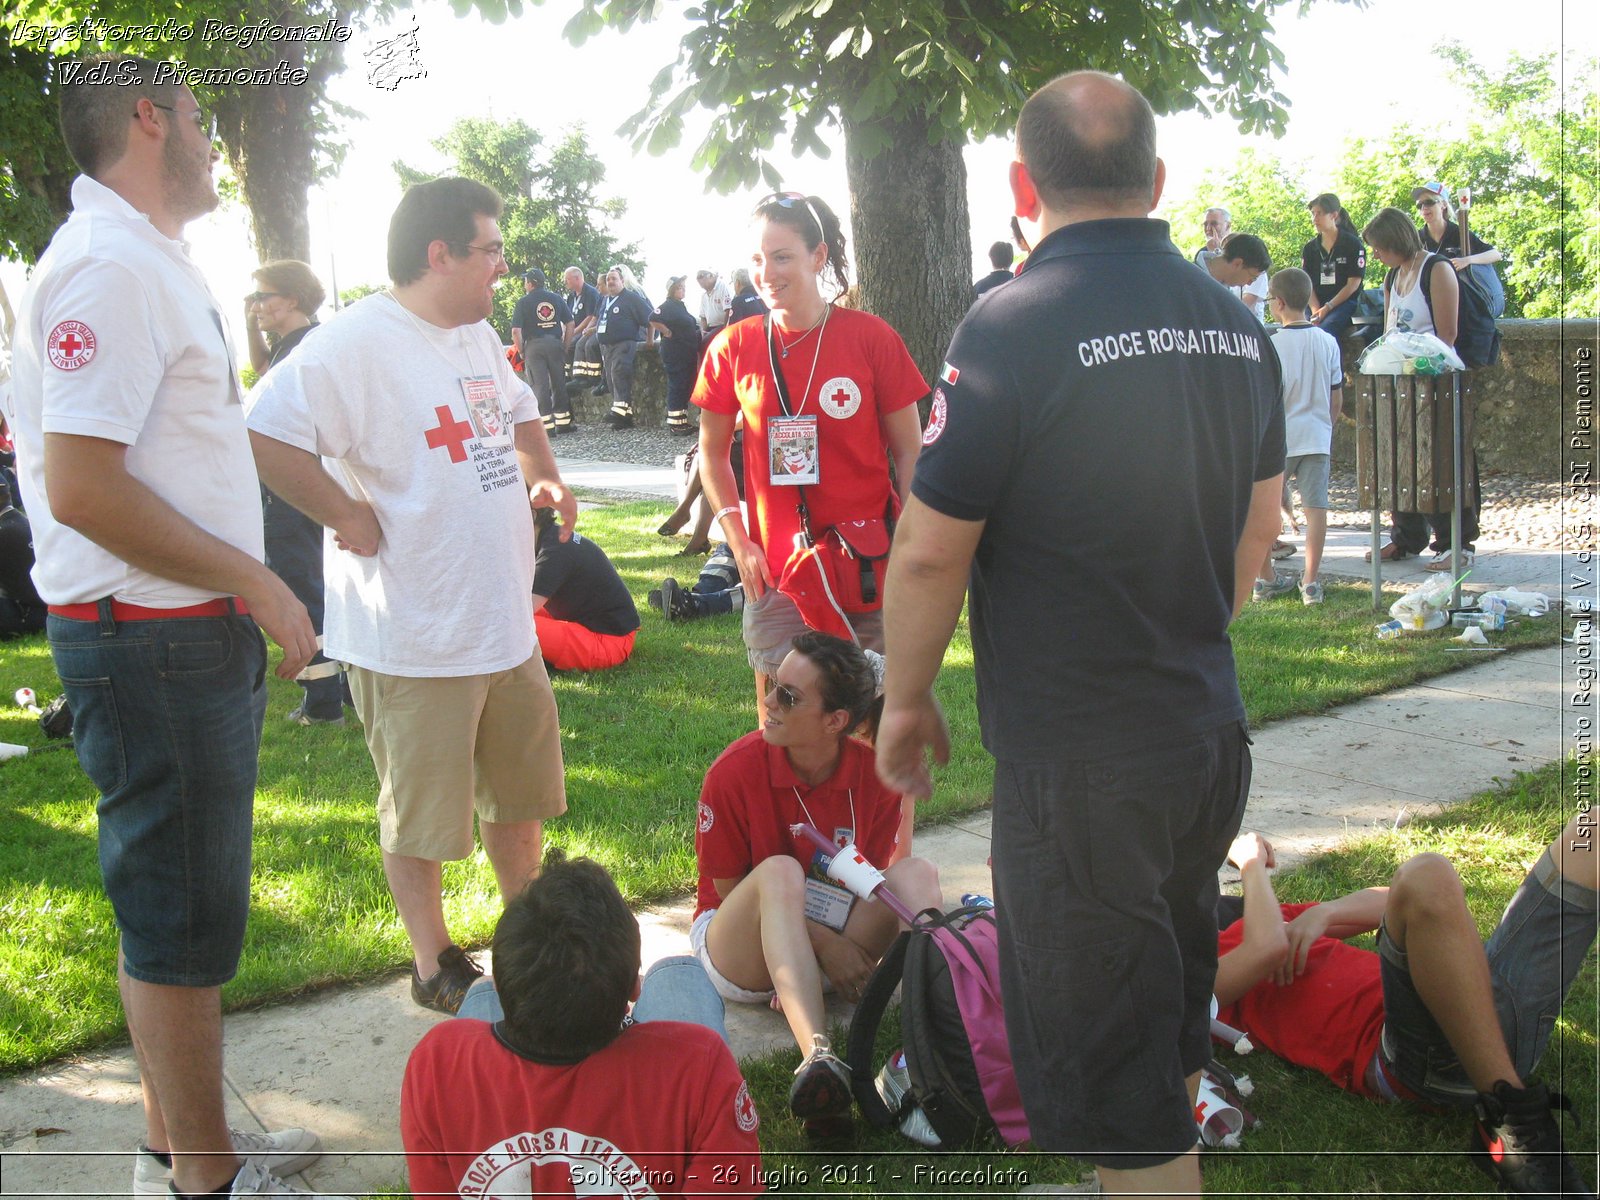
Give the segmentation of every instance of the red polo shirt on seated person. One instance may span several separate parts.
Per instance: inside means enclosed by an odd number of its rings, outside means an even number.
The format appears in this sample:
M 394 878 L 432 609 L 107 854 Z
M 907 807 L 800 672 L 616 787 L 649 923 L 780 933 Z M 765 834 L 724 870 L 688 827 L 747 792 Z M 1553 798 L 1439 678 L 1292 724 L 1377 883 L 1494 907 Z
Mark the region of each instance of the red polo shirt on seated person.
M 879 783 L 872 748 L 854 739 L 845 738 L 839 763 L 828 779 L 810 789 L 797 779 L 783 749 L 767 744 L 757 730 L 733 742 L 715 761 L 706 776 L 700 797 L 695 852 L 699 869 L 696 916 L 721 904 L 713 879 L 741 878 L 766 858 L 784 853 L 809 868 L 816 849 L 808 839 L 790 832 L 790 826 L 808 821 L 838 845 L 853 839 L 865 858 L 881 869 L 886 866 L 896 843 L 902 797 Z

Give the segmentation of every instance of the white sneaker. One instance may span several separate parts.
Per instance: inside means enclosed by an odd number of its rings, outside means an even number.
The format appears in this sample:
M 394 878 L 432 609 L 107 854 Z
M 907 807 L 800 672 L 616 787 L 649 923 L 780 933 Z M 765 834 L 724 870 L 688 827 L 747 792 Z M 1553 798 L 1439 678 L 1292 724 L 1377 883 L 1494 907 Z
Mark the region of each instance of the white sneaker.
M 289 1196 L 320 1197 L 324 1200 L 356 1200 L 352 1197 L 309 1191 L 288 1185 L 275 1175 L 263 1168 L 259 1159 L 247 1159 L 235 1179 L 229 1195 L 233 1197 Z
M 302 1170 L 320 1157 L 319 1140 L 316 1134 L 303 1129 L 293 1128 L 267 1133 L 248 1132 L 230 1127 L 229 1131 L 234 1149 L 243 1157 L 260 1161 L 267 1171 L 280 1175 L 292 1175 Z M 136 1151 L 133 1190 L 134 1195 L 170 1196 L 171 1168 L 141 1147 Z

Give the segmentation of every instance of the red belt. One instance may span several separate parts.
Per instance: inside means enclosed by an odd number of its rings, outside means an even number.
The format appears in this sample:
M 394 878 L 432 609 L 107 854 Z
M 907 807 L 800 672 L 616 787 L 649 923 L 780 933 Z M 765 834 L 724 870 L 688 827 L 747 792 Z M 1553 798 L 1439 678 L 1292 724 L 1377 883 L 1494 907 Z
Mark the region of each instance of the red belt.
M 238 597 L 221 597 L 206 602 L 177 608 L 155 608 L 137 605 L 114 599 L 110 600 L 111 617 L 117 621 L 128 621 L 216 617 L 247 614 L 249 610 L 244 600 Z M 101 618 L 99 601 L 62 605 L 48 604 L 48 612 L 62 618 L 84 621 L 97 621 Z

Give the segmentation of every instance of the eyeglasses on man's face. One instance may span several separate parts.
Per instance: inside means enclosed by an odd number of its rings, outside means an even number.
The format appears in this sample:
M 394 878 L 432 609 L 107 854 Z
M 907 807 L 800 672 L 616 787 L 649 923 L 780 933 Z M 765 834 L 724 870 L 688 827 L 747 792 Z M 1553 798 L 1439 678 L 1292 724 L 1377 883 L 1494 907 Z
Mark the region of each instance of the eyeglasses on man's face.
M 477 251 L 482 253 L 492 260 L 503 264 L 507 262 L 505 255 L 503 241 L 487 245 L 478 245 L 470 243 L 463 244 L 463 248 L 470 251 Z
M 198 106 L 192 110 L 183 110 L 173 106 L 159 103 L 151 100 L 151 106 L 192 119 L 196 125 L 205 133 L 209 141 L 214 143 L 217 138 L 217 119 L 214 114 L 207 118 L 203 112 Z

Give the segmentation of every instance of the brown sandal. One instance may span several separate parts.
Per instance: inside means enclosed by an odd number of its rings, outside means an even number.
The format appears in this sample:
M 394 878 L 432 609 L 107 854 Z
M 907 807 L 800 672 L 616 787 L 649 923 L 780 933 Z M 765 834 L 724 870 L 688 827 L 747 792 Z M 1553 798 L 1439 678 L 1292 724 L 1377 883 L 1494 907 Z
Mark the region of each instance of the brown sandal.
M 1399 561 L 1411 557 L 1411 553 L 1403 550 L 1394 543 L 1390 542 L 1385 544 L 1379 551 L 1379 557 L 1381 561 Z M 1370 563 L 1372 559 L 1372 553 L 1369 549 L 1364 556 L 1364 561 Z

